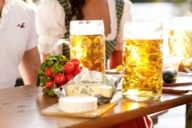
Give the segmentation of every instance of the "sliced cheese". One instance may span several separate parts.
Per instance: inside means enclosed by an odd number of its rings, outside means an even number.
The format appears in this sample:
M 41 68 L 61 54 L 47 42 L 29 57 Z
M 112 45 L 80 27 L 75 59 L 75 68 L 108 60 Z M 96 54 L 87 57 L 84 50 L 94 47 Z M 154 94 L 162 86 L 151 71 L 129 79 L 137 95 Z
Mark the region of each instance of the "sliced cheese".
M 60 97 L 59 100 L 58 106 L 61 111 L 69 113 L 78 113 L 92 111 L 97 109 L 97 99 L 96 97 L 86 96 L 68 96 L 64 97 Z

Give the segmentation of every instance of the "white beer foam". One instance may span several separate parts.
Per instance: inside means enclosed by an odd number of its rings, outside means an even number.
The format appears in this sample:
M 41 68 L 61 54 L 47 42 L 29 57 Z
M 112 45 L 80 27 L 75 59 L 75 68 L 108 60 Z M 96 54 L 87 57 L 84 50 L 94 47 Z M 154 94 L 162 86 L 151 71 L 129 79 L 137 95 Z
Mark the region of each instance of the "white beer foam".
M 134 22 L 127 22 L 124 26 L 123 40 L 132 39 L 147 40 L 158 39 L 162 39 L 163 37 L 163 31 L 162 24 L 157 22 L 158 23 L 154 22 L 136 22 L 132 21 Z
M 71 21 L 70 24 L 70 35 L 104 35 L 104 27 L 103 20 L 74 20 L 76 21 Z
M 185 16 L 181 17 L 175 17 L 170 20 L 169 25 L 169 29 L 173 30 L 177 30 L 186 31 L 187 30 L 188 31 L 192 31 L 192 16 Z

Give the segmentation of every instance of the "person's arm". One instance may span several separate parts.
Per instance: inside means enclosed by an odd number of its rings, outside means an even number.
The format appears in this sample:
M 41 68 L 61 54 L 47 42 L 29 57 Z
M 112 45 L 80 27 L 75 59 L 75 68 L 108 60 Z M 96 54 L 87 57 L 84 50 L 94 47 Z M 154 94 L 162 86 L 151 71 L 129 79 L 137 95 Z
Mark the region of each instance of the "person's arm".
M 127 0 L 124 0 L 124 4 L 122 17 L 120 23 L 120 27 L 119 32 L 117 38 L 117 42 L 113 52 L 110 57 L 110 62 L 109 67 L 112 69 L 117 67 L 117 66 L 122 64 L 122 59 L 123 43 L 123 29 L 125 22 L 133 20 L 132 19 L 132 14 L 131 10 L 132 6 L 131 1 Z
M 19 67 L 20 73 L 23 79 L 25 85 L 32 84 L 32 85 L 36 85 L 36 80 L 38 72 L 40 68 L 40 62 L 39 55 L 37 47 L 33 48 L 25 52 L 23 57 L 20 63 Z
M 64 10 L 57 0 L 43 0 L 40 4 L 37 10 L 36 15 L 36 27 L 37 33 L 39 36 L 39 44 L 38 46 L 40 54 L 43 60 L 47 57 L 46 56 L 52 53 L 52 49 L 55 43 L 60 39 L 64 37 L 64 33 L 66 32 L 65 23 L 64 18 L 65 20 L 65 15 Z
M 118 32 L 117 45 L 115 46 L 115 50 L 122 50 L 123 46 L 123 29 L 124 25 L 127 21 L 131 21 L 132 19 L 132 4 L 130 0 L 124 0 L 124 5 L 123 14 L 121 20 L 119 34 Z
M 34 85 L 36 84 L 36 80 L 38 72 L 39 72 L 40 66 L 40 59 L 39 52 L 37 47 L 38 43 L 38 37 L 36 32 L 35 21 L 35 11 L 30 8 L 28 8 L 28 14 L 30 18 L 29 26 L 30 28 L 28 39 L 25 45 L 25 51 L 21 59 L 19 67 L 19 70 L 25 85 L 31 84 Z

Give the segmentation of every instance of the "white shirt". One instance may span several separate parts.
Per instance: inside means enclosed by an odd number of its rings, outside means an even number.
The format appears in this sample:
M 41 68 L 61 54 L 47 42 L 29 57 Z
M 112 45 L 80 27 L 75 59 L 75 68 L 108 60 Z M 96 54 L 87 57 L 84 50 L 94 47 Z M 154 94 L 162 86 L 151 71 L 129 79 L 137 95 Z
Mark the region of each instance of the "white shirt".
M 2 17 L 0 25 L 0 61 L 0 71 L 1 69 L 0 78 L 0 88 L 14 87 L 16 79 L 18 74 L 18 66 L 24 54 L 24 52 L 28 50 L 37 46 L 37 37 L 35 29 L 34 21 L 34 15 L 31 10 L 27 9 L 24 2 L 17 0 L 5 0 L 5 4 L 2 11 Z
M 65 31 L 66 33 L 65 25 L 64 16 L 65 18 L 65 13 L 63 7 L 59 4 L 58 0 L 42 0 L 37 10 L 36 17 L 36 24 L 37 32 L 39 36 L 39 47 L 40 53 L 44 52 L 49 53 L 51 54 L 54 43 L 58 41 L 59 39 L 63 38 Z M 106 36 L 106 40 L 113 40 L 115 37 L 116 39 L 117 29 L 116 8 L 115 4 L 115 0 L 108 0 L 108 5 L 110 14 L 111 22 L 111 33 Z M 118 42 L 122 42 L 122 38 L 123 26 L 126 21 L 130 21 L 132 19 L 131 10 L 132 5 L 130 1 L 128 0 L 124 0 L 124 6 L 123 15 L 121 21 L 120 31 L 118 34 Z

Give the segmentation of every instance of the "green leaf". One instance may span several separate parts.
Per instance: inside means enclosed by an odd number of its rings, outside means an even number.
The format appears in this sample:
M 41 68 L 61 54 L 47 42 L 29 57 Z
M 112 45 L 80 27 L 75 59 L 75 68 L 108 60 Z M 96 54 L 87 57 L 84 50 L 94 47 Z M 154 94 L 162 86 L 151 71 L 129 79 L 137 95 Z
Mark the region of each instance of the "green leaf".
M 42 87 L 43 87 L 45 82 L 50 81 L 52 79 L 49 77 L 44 76 L 46 75 L 38 75 L 37 84 L 38 88 L 39 86 Z
M 56 74 L 58 72 L 57 67 L 57 61 L 52 67 L 53 74 Z
M 56 95 L 53 89 L 54 88 L 49 89 L 45 88 L 43 88 L 43 91 L 44 95 L 51 96 L 55 96 Z
M 44 70 L 40 69 L 39 74 L 40 75 L 45 75 L 45 74 Z
M 49 61 L 54 61 L 58 60 L 57 57 L 58 59 L 58 55 L 49 55 L 46 60 Z
M 49 60 L 46 62 L 49 67 L 51 67 L 54 63 L 54 61 L 53 60 Z

